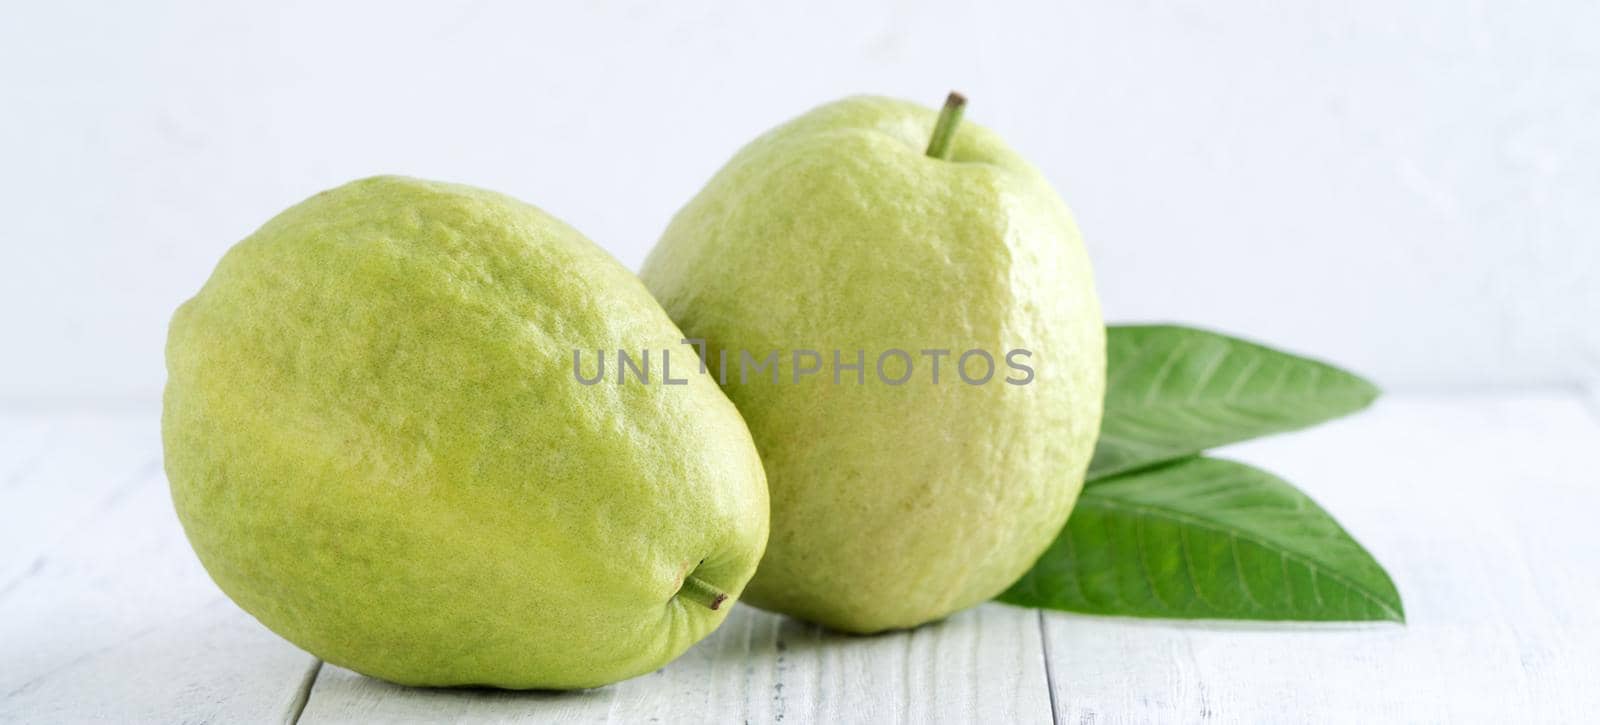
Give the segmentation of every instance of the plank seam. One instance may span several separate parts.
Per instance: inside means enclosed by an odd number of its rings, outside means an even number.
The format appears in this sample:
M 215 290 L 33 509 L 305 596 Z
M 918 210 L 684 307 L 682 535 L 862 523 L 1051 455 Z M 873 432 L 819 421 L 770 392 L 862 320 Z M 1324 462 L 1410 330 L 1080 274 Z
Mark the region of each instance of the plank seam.
M 1044 610 L 1036 610 L 1038 628 L 1041 638 L 1041 652 L 1043 659 L 1051 721 L 1053 725 L 1059 725 L 1059 719 L 1056 695 L 1054 687 L 1054 677 L 1050 653 L 1049 638 L 1046 630 L 1045 615 Z
M 299 685 L 284 722 L 288 725 L 294 725 L 299 722 L 309 702 L 310 695 L 323 667 L 323 661 L 319 659 L 313 659 L 313 664 L 307 670 Z

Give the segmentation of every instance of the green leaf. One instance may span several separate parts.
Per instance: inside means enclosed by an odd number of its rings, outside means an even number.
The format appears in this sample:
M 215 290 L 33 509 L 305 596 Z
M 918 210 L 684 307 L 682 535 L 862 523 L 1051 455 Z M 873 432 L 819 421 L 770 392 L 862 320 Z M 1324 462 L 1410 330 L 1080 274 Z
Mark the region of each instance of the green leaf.
M 1104 420 L 1088 476 L 1091 480 L 1201 453 L 1206 449 L 1274 433 L 1296 430 L 1363 409 L 1379 395 L 1376 386 L 1339 368 L 1216 333 L 1169 325 L 1109 326 L 1108 331 L 1108 376 Z
M 1335 621 L 1382 620 L 1405 621 L 1399 593 L 1382 567 L 1320 507 L 1290 484 L 1257 468 L 1221 459 L 1195 458 L 1101 481 L 1085 488 L 1065 529 L 1030 571 L 999 598 L 1007 603 L 1088 613 L 1173 618 Z

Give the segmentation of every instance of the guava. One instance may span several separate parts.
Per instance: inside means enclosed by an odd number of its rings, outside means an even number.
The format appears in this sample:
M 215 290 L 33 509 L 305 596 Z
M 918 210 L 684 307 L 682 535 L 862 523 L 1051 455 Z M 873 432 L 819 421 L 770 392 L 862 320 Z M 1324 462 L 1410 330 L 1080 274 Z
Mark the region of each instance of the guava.
M 958 101 L 943 115 L 909 102 L 859 96 L 822 106 L 770 131 L 740 150 L 673 219 L 641 271 L 643 281 L 687 335 L 704 341 L 707 358 L 739 371 L 718 380 L 745 417 L 766 467 L 772 507 L 771 542 L 743 601 L 850 632 L 873 632 L 922 624 L 993 597 L 1024 573 L 1057 535 L 1076 500 L 1098 431 L 1105 385 L 1105 334 L 1088 259 L 1071 213 L 1043 175 L 990 130 L 960 120 Z M 775 350 L 782 374 L 752 374 L 744 359 L 763 361 Z
M 579 688 L 603 685 L 657 669 L 718 626 L 754 571 L 767 537 L 767 493 L 757 452 L 739 414 L 711 380 L 697 375 L 678 385 L 577 381 L 574 353 L 619 350 L 670 352 L 680 367 L 693 367 L 696 352 L 634 276 L 577 231 L 533 206 L 483 189 L 397 177 L 377 177 L 322 192 L 278 215 L 228 251 L 200 292 L 177 310 L 170 327 L 162 425 L 166 468 L 177 513 L 201 562 L 223 591 L 267 627 L 327 662 L 407 685 Z

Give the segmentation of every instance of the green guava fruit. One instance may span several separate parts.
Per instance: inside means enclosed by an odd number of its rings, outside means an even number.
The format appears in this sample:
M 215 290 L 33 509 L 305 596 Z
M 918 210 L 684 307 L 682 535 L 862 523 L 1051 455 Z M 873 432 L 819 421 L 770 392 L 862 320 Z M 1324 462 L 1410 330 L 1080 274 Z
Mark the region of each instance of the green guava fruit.
M 201 291 L 176 311 L 169 331 L 163 419 L 165 462 L 177 513 L 200 560 L 225 593 L 272 630 L 328 662 L 401 684 L 565 689 L 604 685 L 659 668 L 717 627 L 754 571 L 767 537 L 767 494 L 759 458 L 740 416 L 711 379 L 691 375 L 683 385 L 578 382 L 576 349 L 593 369 L 597 350 L 670 353 L 677 368 L 698 365 L 694 350 L 633 275 L 575 230 L 533 206 L 482 189 L 381 176 L 323 192 L 283 212 L 228 252 Z
M 959 102 L 942 116 L 912 103 L 860 96 L 826 105 L 772 130 L 745 147 L 676 215 L 643 266 L 641 278 L 687 335 L 699 339 L 725 391 L 744 415 L 765 464 L 772 506 L 771 539 L 744 602 L 859 634 L 915 626 L 994 597 L 1026 571 L 1060 531 L 1080 490 L 1099 427 L 1105 383 L 1104 330 L 1087 256 L 1070 212 L 1040 173 L 987 129 L 959 122 Z

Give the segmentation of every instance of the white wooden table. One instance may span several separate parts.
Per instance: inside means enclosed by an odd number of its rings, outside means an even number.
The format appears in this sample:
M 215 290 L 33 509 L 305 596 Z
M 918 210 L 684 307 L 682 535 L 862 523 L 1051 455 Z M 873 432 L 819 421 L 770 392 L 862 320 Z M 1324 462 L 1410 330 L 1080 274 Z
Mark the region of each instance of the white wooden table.
M 517 721 L 715 722 L 1146 721 L 1595 721 L 1600 701 L 1600 404 L 1576 390 L 1475 395 L 1391 396 L 1358 418 L 1225 451 L 1297 482 L 1336 515 L 1391 571 L 1404 597 L 1410 624 L 1317 626 L 1146 621 L 1039 612 L 991 604 L 913 632 L 866 638 L 841 636 L 740 606 L 717 633 L 659 672 L 604 689 L 569 694 L 409 690 L 321 664 L 260 626 L 215 589 L 190 551 L 172 511 L 162 470 L 155 407 L 0 412 L 0 721 L 366 722 Z

